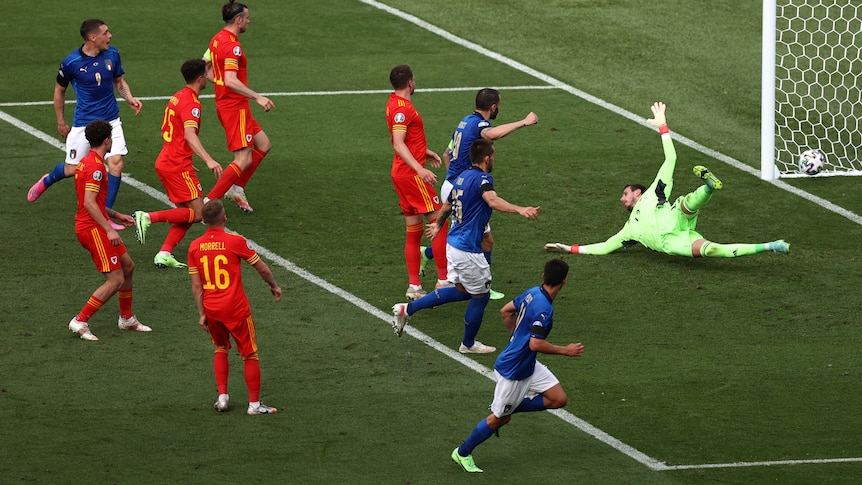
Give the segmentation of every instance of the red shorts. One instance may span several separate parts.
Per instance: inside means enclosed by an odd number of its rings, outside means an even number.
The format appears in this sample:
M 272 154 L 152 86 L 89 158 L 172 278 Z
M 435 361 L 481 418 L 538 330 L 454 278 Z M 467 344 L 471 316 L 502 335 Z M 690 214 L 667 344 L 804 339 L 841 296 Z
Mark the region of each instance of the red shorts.
M 190 170 L 178 172 L 163 171 L 157 168 L 156 172 L 162 184 L 166 190 L 169 198 L 174 204 L 189 202 L 202 196 L 202 188 L 194 170 Z
M 212 342 L 217 346 L 223 346 L 229 349 L 231 348 L 230 337 L 232 335 L 241 356 L 245 357 L 257 352 L 256 335 L 255 325 L 251 315 L 242 320 L 229 322 L 223 322 L 207 319 L 207 324 Z
M 410 216 L 430 213 L 441 208 L 442 206 L 433 186 L 422 181 L 420 177 L 418 175 L 410 177 L 393 177 L 392 179 L 395 190 L 398 195 L 400 207 L 405 216 Z
M 95 227 L 89 230 L 81 232 L 76 232 L 76 236 L 83 247 L 89 251 L 97 268 L 100 273 L 107 273 L 121 268 L 120 257 L 127 252 L 125 245 L 122 243 L 117 246 L 113 246 L 107 236 L 106 232 L 100 227 Z
M 253 147 L 253 137 L 262 130 L 252 115 L 250 109 L 243 108 L 238 110 L 221 110 L 217 109 L 217 115 L 225 131 L 227 142 L 228 150 L 232 152 L 247 147 Z

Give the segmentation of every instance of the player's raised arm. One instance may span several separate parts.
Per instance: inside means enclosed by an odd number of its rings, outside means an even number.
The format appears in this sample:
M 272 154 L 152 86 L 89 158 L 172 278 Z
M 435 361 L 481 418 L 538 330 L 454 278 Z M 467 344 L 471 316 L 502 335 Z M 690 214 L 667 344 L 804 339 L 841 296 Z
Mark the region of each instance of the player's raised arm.
M 655 179 L 648 189 L 652 190 L 662 182 L 666 187 L 666 193 L 670 194 L 677 156 L 673 142 L 667 125 L 666 112 L 666 105 L 661 102 L 655 102 L 651 107 L 653 118 L 646 120 L 651 125 L 657 127 L 662 140 L 662 144 L 665 156 L 664 161 L 657 174 Z

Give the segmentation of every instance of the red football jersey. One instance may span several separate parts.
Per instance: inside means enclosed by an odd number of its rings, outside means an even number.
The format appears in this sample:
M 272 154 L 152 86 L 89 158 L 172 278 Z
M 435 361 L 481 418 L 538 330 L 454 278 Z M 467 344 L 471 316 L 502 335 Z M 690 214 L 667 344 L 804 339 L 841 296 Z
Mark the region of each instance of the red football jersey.
M 427 149 L 427 145 L 422 118 L 409 100 L 391 93 L 386 108 L 386 117 L 391 135 L 397 132 L 406 132 L 405 143 L 414 158 L 424 167 Z M 399 154 L 395 152 L 391 173 L 392 177 L 409 177 L 417 175 L 415 171 L 403 161 Z
M 197 134 L 200 130 L 201 105 L 196 92 L 188 87 L 184 87 L 169 100 L 165 109 L 161 131 L 162 131 L 163 146 L 155 162 L 155 167 L 160 170 L 175 172 L 179 172 L 192 169 L 192 162 L 193 150 L 185 139 L 184 134 L 186 128 L 193 128 Z
M 188 264 L 189 274 L 199 274 L 203 287 L 203 302 L 207 317 L 222 322 L 241 320 L 251 314 L 248 300 L 243 288 L 241 272 L 241 264 L 242 260 L 254 265 L 260 258 L 256 251 L 250 247 L 246 239 L 240 235 L 228 233 L 221 228 L 208 228 L 206 232 L 190 244 L 188 254 Z
M 226 86 L 224 80 L 225 70 L 237 71 L 237 76 L 240 81 L 247 86 L 247 61 L 242 48 L 236 35 L 224 28 L 213 37 L 209 44 L 212 60 L 216 105 L 217 109 L 240 109 L 249 107 L 249 99 L 235 92 Z
M 104 161 L 95 151 L 91 150 L 78 164 L 75 173 L 75 184 L 78 203 L 78 207 L 75 219 L 75 232 L 82 232 L 100 226 L 91 216 L 84 205 L 84 193 L 89 192 L 95 192 L 97 196 L 96 202 L 103 216 L 108 219 L 105 205 L 108 191 L 108 171 Z

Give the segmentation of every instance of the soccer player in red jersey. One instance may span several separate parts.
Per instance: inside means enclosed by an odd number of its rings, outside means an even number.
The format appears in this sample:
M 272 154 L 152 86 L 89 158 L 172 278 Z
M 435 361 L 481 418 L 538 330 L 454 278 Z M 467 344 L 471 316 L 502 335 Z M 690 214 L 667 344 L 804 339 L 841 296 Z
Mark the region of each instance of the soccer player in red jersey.
M 199 138 L 200 124 L 202 110 L 198 96 L 206 86 L 206 62 L 201 59 L 193 59 L 185 62 L 180 69 L 187 85 L 172 96 L 165 109 L 162 126 L 163 147 L 155 163 L 156 172 L 176 208 L 152 212 L 137 211 L 132 214 L 135 220 L 137 238 L 141 245 L 145 243 L 147 231 L 151 223 L 165 222 L 172 224 L 160 250 L 154 258 L 154 264 L 160 268 L 171 267 L 182 268 L 187 266 L 176 260 L 172 254 L 173 250 L 186 234 L 192 223 L 200 221 L 203 204 L 201 186 L 192 163 L 192 154 L 197 154 L 218 179 L 222 173 L 222 166 L 207 153 Z
M 399 65 L 391 70 L 390 82 L 394 90 L 390 95 L 386 108 L 386 116 L 394 152 L 391 176 L 395 190 L 398 195 L 400 207 L 405 217 L 406 230 L 405 256 L 409 278 L 409 284 L 406 294 L 407 299 L 419 299 L 427 293 L 421 287 L 420 275 L 420 246 L 423 233 L 423 220 L 435 225 L 441 203 L 434 189 L 436 175 L 425 167 L 426 159 L 430 159 L 433 168 L 441 167 L 441 159 L 436 153 L 428 149 L 422 119 L 410 101 L 415 89 L 415 82 L 412 70 L 409 65 Z M 432 243 L 438 274 L 438 287 L 446 286 L 447 271 L 445 254 L 446 246 L 445 238 L 437 238 Z
M 216 346 L 213 366 L 219 395 L 214 407 L 220 412 L 227 411 L 229 406 L 228 383 L 229 366 L 227 353 L 231 347 L 230 339 L 231 335 L 244 362 L 244 374 L 249 396 L 248 415 L 272 414 L 278 410 L 260 403 L 260 372 L 255 324 L 251 315 L 250 306 L 244 290 L 241 275 L 241 264 L 243 260 L 252 265 L 268 284 L 277 301 L 281 300 L 282 292 L 269 268 L 249 245 L 246 239 L 240 235 L 227 233 L 224 228 L 226 221 L 224 207 L 219 199 L 213 199 L 204 204 L 202 218 L 208 229 L 203 235 L 191 243 L 188 255 L 188 263 L 192 284 L 192 290 L 199 313 L 199 324 L 203 330 L 209 332 L 212 342 Z
M 212 38 L 203 59 L 212 63 L 212 80 L 215 85 L 216 111 L 226 134 L 228 149 L 234 153 L 234 160 L 224 171 L 216 184 L 207 195 L 208 200 L 226 196 L 245 212 L 252 212 L 244 191 L 245 186 L 271 148 L 271 142 L 251 113 L 249 98 L 268 111 L 276 107 L 271 100 L 248 87 L 247 59 L 238 39 L 238 35 L 247 31 L 249 23 L 249 8 L 241 3 L 231 1 L 222 6 L 222 16 L 226 26 Z
M 119 329 L 149 332 L 151 328 L 140 323 L 132 312 L 132 294 L 134 265 L 116 229 L 110 225 L 109 216 L 127 225 L 133 222 L 132 217 L 106 208 L 105 204 L 108 190 L 107 168 L 105 164 L 105 155 L 110 151 L 112 144 L 112 128 L 109 122 L 96 119 L 85 126 L 85 136 L 91 148 L 88 154 L 78 162 L 74 177 L 78 203 L 75 225 L 76 236 L 83 247 L 90 252 L 98 271 L 104 274 L 105 282 L 94 291 L 83 308 L 69 323 L 69 329 L 85 340 L 99 340 L 89 329 L 89 320 L 109 298 L 118 293 L 120 312 L 118 323 Z

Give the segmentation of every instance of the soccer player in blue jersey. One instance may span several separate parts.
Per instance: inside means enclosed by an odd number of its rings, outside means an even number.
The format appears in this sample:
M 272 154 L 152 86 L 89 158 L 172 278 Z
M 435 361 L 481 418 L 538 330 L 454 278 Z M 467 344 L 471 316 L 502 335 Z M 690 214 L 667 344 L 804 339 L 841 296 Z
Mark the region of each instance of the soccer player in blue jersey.
M 704 180 L 704 184 L 694 191 L 678 198 L 671 203 L 670 197 L 673 186 L 673 174 L 677 158 L 673 142 L 666 121 L 666 104 L 657 101 L 651 107 L 654 117 L 647 122 L 658 128 L 662 141 L 665 159 L 655 179 L 648 188 L 638 184 L 625 185 L 620 201 L 631 213 L 627 222 L 619 232 L 603 242 L 585 245 L 553 243 L 545 244 L 546 251 L 580 254 L 605 255 L 622 248 L 640 243 L 650 249 L 671 255 L 691 257 L 718 257 L 731 258 L 769 251 L 787 254 L 790 246 L 783 239 L 765 243 L 720 244 L 707 240 L 695 230 L 700 208 L 710 200 L 714 192 L 722 188 L 723 184 L 710 170 L 702 166 L 694 166 L 694 174 Z
M 470 148 L 473 142 L 479 138 L 493 141 L 501 138 L 521 128 L 538 123 L 538 117 L 533 111 L 521 120 L 497 126 L 492 126 L 491 120 L 495 120 L 498 115 L 501 97 L 498 90 L 490 88 L 484 88 L 477 93 L 475 101 L 475 111 L 461 120 L 455 130 L 448 146 L 444 153 L 443 160 L 447 168 L 446 178 L 441 187 L 441 199 L 446 200 L 458 175 L 471 167 Z M 483 252 L 490 265 L 493 242 L 490 226 L 486 226 L 482 246 Z M 420 269 L 420 274 L 424 275 L 425 266 L 433 257 L 432 247 L 421 247 L 422 255 Z M 505 296 L 501 293 L 490 290 L 491 299 L 500 299 Z
M 51 184 L 75 174 L 77 163 L 89 152 L 90 147 L 84 135 L 84 129 L 89 122 L 100 119 L 109 121 L 112 127 L 112 147 L 106 158 L 109 183 L 106 205 L 109 209 L 113 207 L 117 194 L 123 169 L 123 156 L 128 152 L 119 116 L 119 108 L 114 95 L 114 89 L 138 115 L 143 104 L 132 95 L 124 76 L 124 71 L 118 50 L 110 45 L 112 34 L 104 22 L 97 19 L 88 19 L 81 24 L 80 33 L 84 41 L 83 45 L 67 56 L 61 63 L 54 90 L 54 106 L 60 135 L 66 140 L 66 160 L 55 166 L 52 171 L 44 175 L 28 190 L 28 201 L 35 202 Z M 64 112 L 66 90 L 71 83 L 77 99 L 71 128 L 66 122 Z
M 557 378 L 545 365 L 537 361 L 537 353 L 554 354 L 576 357 L 582 354 L 584 347 L 581 343 L 571 343 L 565 346 L 551 344 L 546 340 L 553 327 L 554 316 L 552 303 L 567 281 L 568 265 L 559 258 L 546 262 L 542 276 L 543 284 L 526 291 L 505 305 L 501 310 L 503 321 L 512 336 L 509 343 L 496 360 L 494 367 L 496 385 L 490 415 L 479 422 L 464 442 L 452 451 L 451 458 L 467 472 L 483 472 L 473 461 L 472 453 L 476 446 L 488 439 L 501 427 L 509 422 L 513 413 L 542 411 L 546 409 L 556 409 L 565 406 L 568 398 Z
M 440 210 L 436 223 L 428 225 L 425 233 L 431 240 L 435 238 L 452 215 L 452 223 L 447 236 L 447 281 L 454 285 L 439 288 L 423 297 L 408 303 L 400 303 L 393 306 L 393 327 L 397 336 L 401 335 L 410 315 L 420 310 L 451 302 L 469 300 L 464 319 L 464 335 L 459 349 L 460 353 L 492 353 L 496 348 L 485 345 L 475 339 L 481 325 L 485 308 L 488 302 L 492 279 L 489 265 L 483 254 L 481 246 L 484 230 L 489 221 L 493 210 L 519 214 L 528 219 L 537 220 L 540 207 L 524 207 L 511 204 L 497 195 L 491 175 L 495 153 L 492 141 L 479 139 L 472 143 L 470 151 L 472 165 L 455 179 L 452 191 Z

